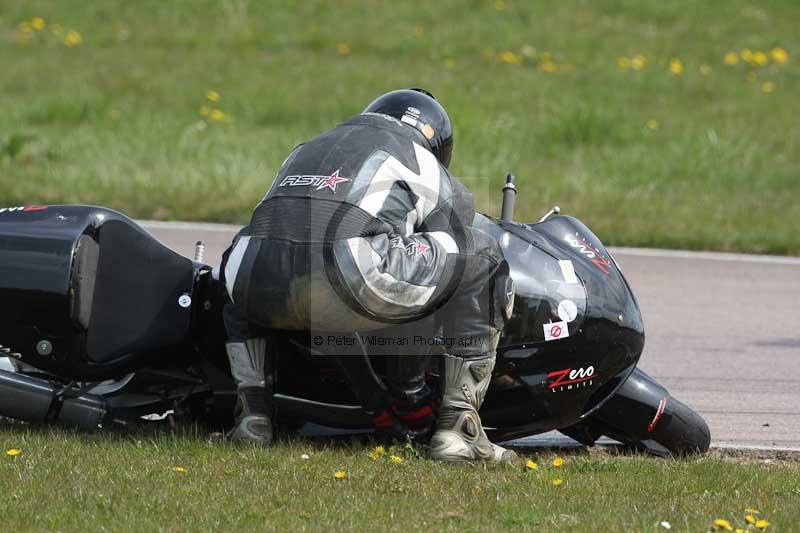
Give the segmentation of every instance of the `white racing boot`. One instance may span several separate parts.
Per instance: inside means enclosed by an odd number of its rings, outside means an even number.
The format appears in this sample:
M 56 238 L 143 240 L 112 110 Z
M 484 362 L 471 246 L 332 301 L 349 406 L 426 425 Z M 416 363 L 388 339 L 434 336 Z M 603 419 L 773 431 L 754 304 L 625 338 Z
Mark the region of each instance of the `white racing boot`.
M 270 444 L 273 439 L 273 431 L 270 405 L 272 405 L 272 367 L 265 368 L 266 341 L 262 338 L 245 340 L 244 342 L 226 343 L 226 350 L 229 360 L 232 374 L 237 385 L 237 402 L 234 414 L 236 423 L 227 436 L 231 440 L 251 442 L 264 445 Z
M 430 442 L 430 456 L 435 459 L 452 462 L 473 461 L 477 460 L 491 462 L 511 461 L 517 457 L 515 453 L 492 443 L 485 434 L 478 412 L 490 383 L 496 357 L 495 354 L 479 358 L 465 359 L 444 354 L 444 389 L 441 407 L 438 415 L 437 428 Z

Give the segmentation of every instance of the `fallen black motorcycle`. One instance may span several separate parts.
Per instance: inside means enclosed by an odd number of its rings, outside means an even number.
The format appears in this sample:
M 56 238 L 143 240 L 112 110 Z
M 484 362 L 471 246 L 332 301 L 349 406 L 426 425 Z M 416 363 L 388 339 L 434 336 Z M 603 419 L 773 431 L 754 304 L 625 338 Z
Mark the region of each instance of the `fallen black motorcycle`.
M 0 416 L 35 423 L 60 423 L 91 430 L 115 422 L 128 423 L 169 413 L 171 421 L 192 420 L 215 426 L 230 423 L 235 390 L 225 354 L 222 318 L 223 290 L 217 271 L 199 259 L 192 261 L 172 251 L 127 216 L 100 206 L 62 205 L 0 208 L 0 369 Z M 523 224 L 511 221 L 516 190 L 511 175 L 505 185 L 501 218 L 478 214 L 473 224 L 497 238 L 509 262 L 516 289 L 513 315 L 502 334 L 494 375 L 480 414 L 491 439 L 501 441 L 557 430 L 588 446 L 604 435 L 631 447 L 660 455 L 679 455 L 707 451 L 711 436 L 704 420 L 636 366 L 644 347 L 644 327 L 638 304 L 621 270 L 596 236 L 576 218 L 559 215 L 556 207 L 537 223 Z M 274 403 L 278 428 L 297 429 L 308 423 L 356 432 L 372 427 L 337 368 L 325 354 L 325 345 L 344 345 L 369 357 L 375 333 L 354 333 L 350 336 L 325 336 L 324 343 L 309 334 L 276 334 L 270 345 L 276 356 Z M 448 342 L 433 332 L 420 331 L 414 340 L 434 354 Z M 438 358 L 431 357 L 429 380 L 438 380 Z M 376 379 L 380 379 L 383 361 L 373 356 Z

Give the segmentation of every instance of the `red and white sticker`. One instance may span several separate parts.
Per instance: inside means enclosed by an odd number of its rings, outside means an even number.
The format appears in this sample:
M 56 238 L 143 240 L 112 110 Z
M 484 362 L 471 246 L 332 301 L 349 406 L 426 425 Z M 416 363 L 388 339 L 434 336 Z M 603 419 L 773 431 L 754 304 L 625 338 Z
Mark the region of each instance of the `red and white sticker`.
M 569 334 L 567 322 L 562 321 L 560 322 L 556 322 L 545 324 L 543 324 L 543 328 L 545 341 L 553 341 L 569 337 Z

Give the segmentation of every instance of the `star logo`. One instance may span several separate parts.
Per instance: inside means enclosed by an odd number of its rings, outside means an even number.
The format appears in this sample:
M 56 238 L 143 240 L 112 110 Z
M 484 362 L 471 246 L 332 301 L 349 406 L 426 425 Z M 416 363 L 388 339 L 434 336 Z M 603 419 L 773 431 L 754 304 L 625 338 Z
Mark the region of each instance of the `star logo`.
M 421 242 L 417 242 L 415 250 L 414 257 L 416 259 L 420 257 L 425 257 L 426 252 L 430 249 L 430 246 Z
M 349 181 L 351 180 L 347 178 L 341 178 L 339 175 L 340 169 L 337 169 L 332 175 L 320 181 L 316 189 L 318 191 L 328 187 L 331 191 L 336 192 L 336 188 L 338 184 Z
M 416 260 L 421 257 L 427 262 L 429 258 L 426 254 L 431 250 L 431 246 L 420 241 L 412 240 L 406 244 L 402 238 L 398 236 L 391 239 L 389 243 L 390 248 L 399 248 L 403 249 L 406 255 Z

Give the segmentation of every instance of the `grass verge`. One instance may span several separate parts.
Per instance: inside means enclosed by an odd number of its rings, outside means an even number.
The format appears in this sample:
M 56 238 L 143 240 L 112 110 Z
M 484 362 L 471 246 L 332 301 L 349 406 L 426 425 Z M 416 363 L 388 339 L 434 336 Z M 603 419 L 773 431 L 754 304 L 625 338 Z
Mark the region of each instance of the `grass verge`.
M 92 435 L 2 423 L 0 430 L 1 448 L 21 450 L 15 458 L 4 453 L 0 459 L 0 489 L 5 503 L 0 508 L 0 520 L 6 530 L 258 530 L 404 530 L 426 528 L 441 530 L 492 530 L 503 529 L 591 531 L 658 531 L 666 521 L 677 531 L 706 531 L 718 517 L 743 528 L 747 509 L 756 508 L 774 531 L 790 531 L 800 522 L 800 465 L 797 461 L 732 458 L 716 453 L 696 459 L 674 460 L 582 450 L 563 454 L 564 465 L 552 466 L 557 452 L 542 450 L 521 450 L 522 460 L 514 466 L 448 465 L 428 461 L 407 447 L 387 448 L 383 455 L 372 459 L 373 445 L 362 441 L 286 440 L 268 449 L 228 445 L 195 431 L 136 430 L 126 433 L 107 431 Z M 538 464 L 534 471 L 523 466 L 528 458 Z M 335 479 L 335 472 L 345 472 L 344 479 Z

